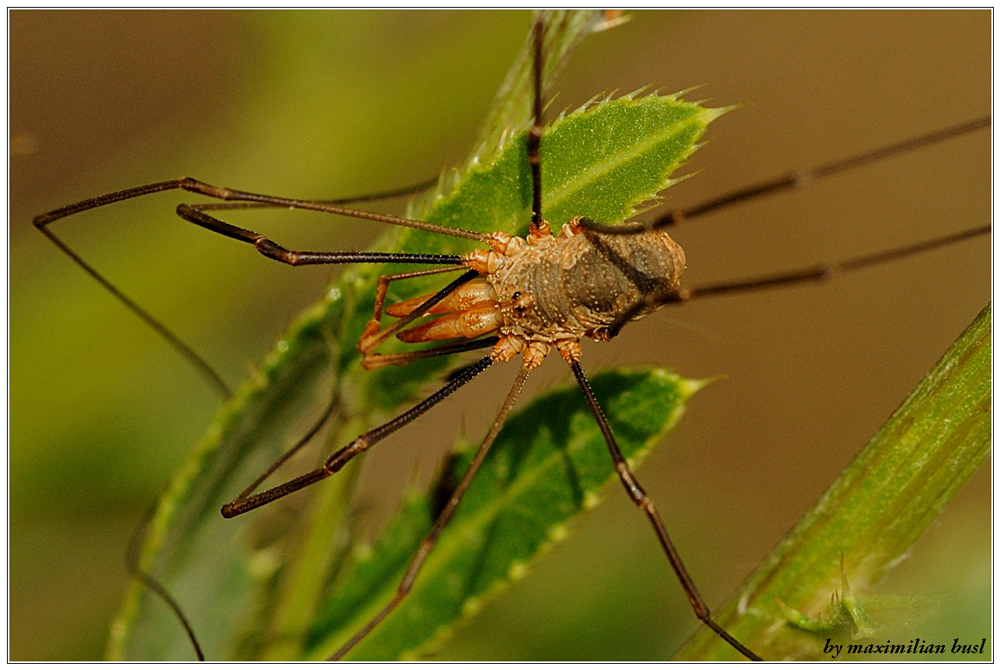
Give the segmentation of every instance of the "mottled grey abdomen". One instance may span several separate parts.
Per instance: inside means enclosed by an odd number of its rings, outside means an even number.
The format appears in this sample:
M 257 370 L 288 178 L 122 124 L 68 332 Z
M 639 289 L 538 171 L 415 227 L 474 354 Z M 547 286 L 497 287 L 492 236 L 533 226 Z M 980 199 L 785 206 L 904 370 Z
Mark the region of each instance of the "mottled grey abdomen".
M 639 235 L 604 235 L 587 232 L 570 237 L 547 238 L 538 244 L 525 247 L 491 278 L 500 303 L 504 322 L 503 331 L 546 341 L 593 336 L 600 330 L 608 326 L 645 295 L 676 292 L 685 263 L 683 251 L 666 233 L 658 231 Z M 656 308 L 650 307 L 635 316 L 639 318 Z

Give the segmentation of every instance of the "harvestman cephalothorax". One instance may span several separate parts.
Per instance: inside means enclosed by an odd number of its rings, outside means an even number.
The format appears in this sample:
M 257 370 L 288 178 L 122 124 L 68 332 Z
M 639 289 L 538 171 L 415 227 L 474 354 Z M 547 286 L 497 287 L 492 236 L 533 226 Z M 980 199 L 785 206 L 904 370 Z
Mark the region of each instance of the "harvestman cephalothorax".
M 631 318 L 663 303 L 685 300 L 699 295 L 757 288 L 773 284 L 789 284 L 813 280 L 825 274 L 830 268 L 815 269 L 784 275 L 780 279 L 766 278 L 694 288 L 690 293 L 678 292 L 675 280 L 661 277 L 662 268 L 652 271 L 636 271 L 634 263 L 622 262 L 621 257 L 632 253 L 627 245 L 616 251 L 618 244 L 649 244 L 649 240 L 667 239 L 649 232 L 650 228 L 602 228 L 600 224 L 582 220 L 566 230 L 562 240 L 576 239 L 582 250 L 577 252 L 584 258 L 595 249 L 618 270 L 625 281 L 619 289 L 624 293 L 638 289 L 637 294 L 630 297 L 628 306 L 615 312 L 599 326 L 574 326 L 546 332 L 545 325 L 519 323 L 527 335 L 501 331 L 506 338 L 498 342 L 493 339 L 475 341 L 475 346 L 494 346 L 493 354 L 447 387 L 452 391 L 496 359 L 516 358 L 522 348 L 535 354 L 522 362 L 522 371 L 501 416 L 509 409 L 525 376 L 540 360 L 550 345 L 559 350 L 571 365 L 585 394 L 588 388 L 579 362 L 579 352 L 573 344 L 581 335 L 600 339 L 615 336 L 622 325 Z M 230 200 L 317 209 L 323 211 L 343 211 L 336 206 L 320 205 L 221 190 L 191 181 L 165 183 L 127 191 L 78 204 L 39 217 L 35 224 L 47 232 L 45 225 L 54 219 L 82 210 L 155 191 L 178 187 Z M 231 237 L 254 243 L 262 253 L 286 262 L 346 262 L 381 261 L 387 259 L 359 254 L 340 254 L 301 256 L 289 255 L 262 238 L 218 222 L 211 213 L 213 206 L 182 206 L 179 212 L 184 218 Z M 484 310 L 479 319 L 487 321 L 478 334 L 488 335 L 496 326 L 517 323 L 518 316 L 533 309 L 532 290 L 538 290 L 539 302 L 545 298 L 544 289 L 531 286 L 528 280 L 526 291 L 511 290 L 500 302 L 501 316 L 492 306 Z M 462 259 L 466 266 L 503 284 L 497 277 L 504 259 L 516 268 L 521 250 L 520 243 L 496 236 L 491 241 L 494 253 Z M 243 495 L 224 511 L 231 515 L 239 514 L 326 476 L 327 470 L 318 471 L 258 496 Z M 540 180 L 544 179 L 544 165 L 533 159 L 534 201 L 532 228 L 527 247 L 558 243 L 549 240 L 542 219 L 546 204 L 540 201 Z M 374 325 L 360 345 L 373 365 L 381 364 L 376 348 L 386 335 L 403 330 L 408 323 L 406 308 L 396 308 L 394 316 L 405 316 L 389 330 L 380 332 Z M 748 192 L 686 210 L 683 218 L 690 219 L 708 211 L 752 197 Z M 940 135 L 926 136 L 914 143 L 903 145 L 885 153 L 900 151 L 962 133 L 985 124 L 981 123 L 952 129 Z M 672 549 L 649 506 L 634 486 L 627 486 L 636 502 L 646 509 L 669 555 L 675 560 Z M 881 262 L 900 253 L 892 252 L 850 261 L 835 267 L 844 270 Z M 480 283 L 466 295 L 488 307 L 497 300 L 497 296 Z M 539 138 L 542 101 L 538 76 L 536 80 L 535 127 L 532 137 Z M 678 276 L 683 268 L 683 256 L 669 243 L 664 241 L 669 256 L 673 252 L 676 261 L 671 272 Z M 903 255 L 916 251 L 916 247 L 943 245 L 962 238 L 963 234 L 939 239 L 907 249 Z M 810 176 L 820 178 L 854 165 L 850 162 L 823 168 Z M 416 257 L 405 260 L 424 263 L 433 262 L 455 264 L 458 258 L 438 259 Z M 794 180 L 771 184 L 754 192 L 767 192 L 792 186 Z M 460 335 L 450 324 L 440 323 L 442 338 Z M 676 222 L 676 215 L 670 214 L 658 220 L 654 227 L 671 225 Z M 426 303 L 421 307 L 409 305 L 413 318 L 419 317 L 429 307 Z M 378 215 L 370 218 L 405 225 L 420 225 Z M 356 444 L 342 458 L 369 446 L 374 440 Z M 474 349 L 474 345 L 447 346 L 446 351 Z M 625 482 L 631 476 L 619 460 L 620 472 Z M 693 584 L 687 583 L 689 597 L 696 601 Z M 614 442 L 610 432 L 606 434 L 614 456 Z M 469 272 L 465 274 L 469 286 L 476 280 Z M 528 154 L 537 158 L 537 142 Z M 339 462 L 335 458 L 328 470 L 335 471 Z M 392 362 L 406 362 L 413 359 L 405 356 Z M 869 156 L 855 162 L 863 163 L 876 158 Z M 979 228 L 967 234 L 982 234 L 985 229 Z M 417 407 L 426 408 L 433 404 L 426 401 Z M 540 62 L 540 45 L 536 52 L 536 62 Z M 411 339 L 421 339 L 422 335 L 410 335 Z M 703 617 L 707 610 L 699 603 Z M 657 287 L 660 281 L 666 283 L 662 289 Z M 426 329 L 414 331 L 410 333 L 426 333 Z M 437 339 L 436 335 L 428 335 L 425 339 Z M 450 234 L 455 231 L 435 231 Z

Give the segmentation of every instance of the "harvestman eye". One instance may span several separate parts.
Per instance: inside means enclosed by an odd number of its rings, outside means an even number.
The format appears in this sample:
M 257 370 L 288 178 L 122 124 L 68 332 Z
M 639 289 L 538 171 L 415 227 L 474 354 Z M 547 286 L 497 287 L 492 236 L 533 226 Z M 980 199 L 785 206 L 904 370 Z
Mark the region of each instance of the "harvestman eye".
M 991 126 L 987 117 L 795 174 L 746 187 L 692 207 L 641 222 L 612 224 L 577 215 L 555 234 L 544 217 L 546 204 L 542 198 L 545 169 L 540 147 L 545 136 L 543 86 L 545 23 L 542 17 L 533 26 L 533 96 L 531 125 L 526 140 L 532 187 L 531 222 L 524 238 L 500 232 L 483 233 L 347 207 L 344 201 L 316 201 L 279 197 L 214 186 L 192 178 L 157 182 L 82 201 L 36 217 L 35 227 L 178 350 L 225 397 L 230 388 L 202 357 L 90 266 L 52 231 L 50 223 L 79 212 L 159 192 L 179 189 L 223 202 L 178 206 L 180 218 L 220 235 L 251 245 L 264 257 L 290 266 L 359 263 L 396 263 L 433 267 L 380 276 L 372 317 L 356 344 L 365 367 L 371 369 L 481 349 L 488 352 L 415 406 L 330 453 L 319 467 L 257 493 L 267 479 L 318 432 L 336 408 L 333 401 L 309 432 L 220 511 L 227 518 L 239 516 L 336 475 L 355 457 L 420 417 L 496 363 L 519 362 L 517 377 L 463 477 L 451 488 L 435 522 L 410 561 L 392 599 L 331 657 L 342 658 L 407 599 L 438 539 L 454 515 L 531 374 L 552 352 L 568 364 L 608 448 L 608 468 L 614 470 L 631 501 L 648 521 L 669 566 L 683 588 L 695 616 L 744 657 L 759 661 L 761 657 L 718 624 L 690 575 L 653 500 L 641 486 L 620 447 L 582 365 L 581 339 L 604 341 L 618 336 L 626 325 L 668 305 L 720 295 L 807 284 L 934 249 L 991 232 L 988 225 L 844 260 L 789 271 L 703 285 L 684 286 L 685 253 L 666 231 L 680 221 L 691 221 L 712 212 Z M 286 207 L 348 216 L 476 242 L 478 250 L 462 254 L 292 250 L 258 232 L 223 221 L 217 212 L 252 207 Z M 391 284 L 441 274 L 455 274 L 433 293 L 388 305 Z M 136 570 L 139 577 L 166 599 L 182 621 L 197 649 L 194 633 L 179 604 L 152 577 Z M 389 354 L 379 350 L 391 336 L 408 343 L 432 342 L 430 347 Z M 587 265 L 603 281 L 596 285 L 568 268 Z M 419 185 L 372 196 L 387 197 L 422 189 Z M 502 295 L 510 295 L 513 317 L 503 307 Z M 382 323 L 386 314 L 397 319 L 388 325 Z

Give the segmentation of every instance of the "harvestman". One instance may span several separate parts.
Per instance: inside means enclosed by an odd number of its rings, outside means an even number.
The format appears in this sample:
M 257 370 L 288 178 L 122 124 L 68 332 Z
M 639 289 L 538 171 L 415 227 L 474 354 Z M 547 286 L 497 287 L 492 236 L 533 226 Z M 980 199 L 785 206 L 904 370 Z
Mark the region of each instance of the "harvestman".
M 257 494 L 253 491 L 312 437 L 332 411 L 330 407 L 313 430 L 221 510 L 226 518 L 243 514 L 317 482 L 341 470 L 348 461 L 423 414 L 497 362 L 521 358 L 521 368 L 506 399 L 465 473 L 411 560 L 394 598 L 332 657 L 342 658 L 405 599 L 441 532 L 449 522 L 531 374 L 553 349 L 568 363 L 606 441 L 614 467 L 630 498 L 647 516 L 671 566 L 680 581 L 696 616 L 732 647 L 751 660 L 762 660 L 716 623 L 688 573 L 652 501 L 632 474 L 581 366 L 581 338 L 609 341 L 628 323 L 669 304 L 708 296 L 816 281 L 989 233 L 989 225 L 878 253 L 793 271 L 689 288 L 679 285 L 685 262 L 684 253 L 663 229 L 712 211 L 829 176 L 877 160 L 990 126 L 987 117 L 823 166 L 738 190 L 688 209 L 672 212 L 648 222 L 606 225 L 581 217 L 572 218 L 555 236 L 543 216 L 540 144 L 543 134 L 542 58 L 545 26 L 540 18 L 533 28 L 533 117 L 527 140 L 533 197 L 531 222 L 525 238 L 501 232 L 481 233 L 345 207 L 342 203 L 403 194 L 419 187 L 348 201 L 309 201 L 256 194 L 217 187 L 188 178 L 150 184 L 86 200 L 37 216 L 33 222 L 40 231 L 195 365 L 224 396 L 230 393 L 224 382 L 200 356 L 86 263 L 47 227 L 64 216 L 152 193 L 180 189 L 228 202 L 219 204 L 179 205 L 176 212 L 185 220 L 225 236 L 251 244 L 265 257 L 290 265 L 403 262 L 444 267 L 379 277 L 374 314 L 357 345 L 367 369 L 404 364 L 424 358 L 482 349 L 491 351 L 477 362 L 460 370 L 446 385 L 403 414 L 367 432 L 327 458 L 320 468 Z M 285 207 L 344 215 L 473 240 L 489 246 L 463 255 L 366 252 L 318 252 L 289 250 L 258 233 L 226 223 L 206 211 L 255 207 Z M 384 307 L 389 283 L 450 271 L 463 273 L 438 292 Z M 393 334 L 405 342 L 459 341 L 403 353 L 381 354 L 375 349 Z M 201 657 L 190 626 L 170 596 L 148 575 L 137 574 L 176 611 Z M 399 319 L 383 328 L 382 311 Z M 412 322 L 431 314 L 435 318 L 416 326 Z

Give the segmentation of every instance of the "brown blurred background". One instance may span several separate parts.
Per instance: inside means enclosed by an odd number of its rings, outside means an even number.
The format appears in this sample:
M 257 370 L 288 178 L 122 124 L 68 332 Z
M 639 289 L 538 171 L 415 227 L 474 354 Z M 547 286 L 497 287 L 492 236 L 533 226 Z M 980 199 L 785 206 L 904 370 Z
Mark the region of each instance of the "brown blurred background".
M 31 228 L 31 216 L 83 197 L 186 174 L 218 184 L 301 197 L 337 197 L 416 182 L 464 159 L 481 117 L 531 23 L 525 12 L 86 12 L 16 11 L 10 13 L 11 266 L 10 653 L 13 660 L 98 658 L 127 580 L 123 557 L 129 534 L 219 405 L 209 389 L 163 343 Z M 683 422 L 638 474 L 658 504 L 707 601 L 718 604 L 799 518 L 991 297 L 989 241 L 981 239 L 826 284 L 671 308 L 629 328 L 612 344 L 585 346 L 586 368 L 653 362 L 694 378 L 720 378 L 695 398 Z M 553 114 L 609 90 L 700 88 L 688 96 L 721 105 L 748 103 L 714 123 L 686 172 L 701 172 L 670 191 L 670 203 L 682 206 L 795 167 L 806 167 L 990 113 L 990 14 L 986 12 L 705 12 L 636 13 L 630 23 L 586 40 L 554 88 Z M 990 221 L 990 135 L 980 133 L 684 226 L 676 236 L 687 252 L 691 284 L 834 260 L 920 240 Z M 450 658 L 663 658 L 697 626 L 640 513 L 616 490 L 570 539 L 458 634 L 443 653 Z M 57 224 L 71 244 L 147 308 L 179 331 L 236 384 L 296 313 L 320 295 L 329 271 L 288 269 L 173 217 L 179 197 L 158 197 Z M 920 637 L 988 636 L 990 617 L 990 477 L 985 467 L 879 591 L 939 593 L 944 599 Z M 390 509 L 400 491 L 419 458 L 426 467 L 445 446 L 417 426 L 368 460 L 366 502 Z M 260 223 L 283 243 L 318 249 L 357 247 L 374 234 L 362 225 L 285 216 Z M 498 402 L 505 376 L 485 379 L 438 411 L 436 434 L 478 431 Z M 549 362 L 532 388 L 570 381 L 564 366 Z

